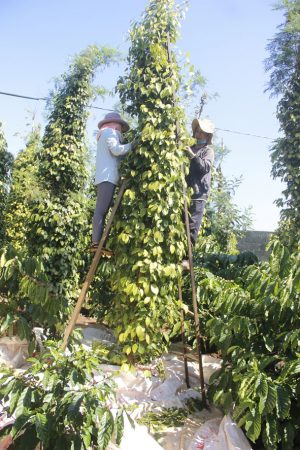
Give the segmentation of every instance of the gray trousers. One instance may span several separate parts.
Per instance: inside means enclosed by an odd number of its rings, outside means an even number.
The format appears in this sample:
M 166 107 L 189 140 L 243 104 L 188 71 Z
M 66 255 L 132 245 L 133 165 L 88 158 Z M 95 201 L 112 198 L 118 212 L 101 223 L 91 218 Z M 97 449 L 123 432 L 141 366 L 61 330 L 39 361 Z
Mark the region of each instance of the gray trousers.
M 192 199 L 190 206 L 190 211 L 189 209 L 190 217 L 189 221 L 190 223 L 190 230 L 192 245 L 195 246 L 200 228 L 202 221 L 203 216 L 206 202 L 203 200 L 196 200 Z
M 95 210 L 93 218 L 93 234 L 92 239 L 93 243 L 99 243 L 102 235 L 104 223 L 105 221 L 106 215 L 112 203 L 115 189 L 116 187 L 113 183 L 107 182 L 103 182 L 97 185 L 97 197 Z

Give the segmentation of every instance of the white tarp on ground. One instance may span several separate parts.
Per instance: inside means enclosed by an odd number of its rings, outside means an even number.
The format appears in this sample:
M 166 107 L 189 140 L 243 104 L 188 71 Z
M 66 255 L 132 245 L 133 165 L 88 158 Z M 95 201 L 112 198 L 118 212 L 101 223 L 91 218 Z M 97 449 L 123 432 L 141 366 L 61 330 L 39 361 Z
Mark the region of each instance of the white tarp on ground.
M 120 372 L 117 366 L 102 365 L 102 371 L 109 373 L 115 373 L 114 379 L 118 387 L 117 392 L 117 397 L 120 402 L 129 405 L 137 404 L 138 406 L 132 415 L 135 419 L 140 418 L 147 411 L 160 412 L 162 407 L 169 408 L 184 408 L 186 398 L 201 398 L 200 393 L 192 388 L 186 389 L 184 374 L 184 364 L 176 355 L 168 354 L 159 359 L 164 363 L 166 374 L 166 379 L 163 383 L 157 377 L 145 378 L 141 370 L 126 373 Z M 228 416 L 223 417 L 222 413 L 216 407 L 212 407 L 208 410 L 204 410 L 194 414 L 186 419 L 185 424 L 181 427 L 167 429 L 160 441 L 161 448 L 167 450 L 252 450 L 243 433 Z M 122 450 L 139 450 L 142 441 L 137 437 L 143 427 L 133 430 L 128 423 L 124 434 L 131 444 L 127 447 L 121 446 Z M 206 382 L 213 370 L 220 368 L 220 361 L 204 354 L 203 359 L 203 366 Z M 199 387 L 198 363 L 188 362 L 191 387 Z M 151 442 L 146 440 L 147 444 Z
M 165 378 L 163 382 L 159 377 L 154 375 L 150 378 L 144 377 L 144 367 L 137 368 L 134 372 L 120 372 L 119 367 L 105 364 L 101 365 L 102 371 L 113 376 L 117 386 L 117 398 L 120 403 L 127 405 L 137 405 L 132 417 L 136 420 L 141 417 L 147 411 L 158 412 L 163 408 L 184 408 L 187 398 L 202 399 L 199 390 L 199 363 L 188 361 L 190 389 L 186 388 L 183 359 L 175 354 L 170 353 L 164 355 L 147 368 L 155 374 L 155 368 L 158 362 L 163 364 L 165 371 Z M 142 445 L 143 450 L 252 450 L 242 431 L 238 428 L 229 416 L 224 417 L 218 409 L 212 407 L 208 410 L 203 410 L 188 417 L 183 426 L 179 427 L 166 429 L 161 438 L 160 446 L 148 432 L 146 427 L 137 424 L 133 429 L 127 418 L 125 422 L 124 435 L 120 448 L 111 443 L 109 450 L 140 450 Z M 100 341 L 106 344 L 114 342 L 113 333 L 105 327 L 97 325 L 89 325 L 83 328 L 83 338 L 82 343 L 89 348 L 94 341 Z M 14 351 L 2 350 L 2 362 L 17 368 L 20 363 L 20 352 L 24 361 L 24 349 L 19 341 L 19 347 L 14 346 Z M 207 384 L 211 374 L 221 367 L 221 361 L 209 355 L 203 355 L 203 364 L 204 380 Z M 9 348 L 13 349 L 12 341 Z M 0 450 L 7 447 L 2 447 L 0 442 Z M 97 374 L 94 378 L 97 382 Z
M 124 425 L 124 434 L 120 446 L 118 446 L 112 443 L 108 446 L 107 450 L 141 450 L 142 446 L 142 450 L 164 450 L 148 432 L 146 426 L 141 426 L 135 423 L 135 427 L 133 428 L 128 419 L 125 416 Z
M 25 364 L 26 360 L 28 357 L 28 342 L 25 340 L 21 340 L 17 335 L 12 337 L 4 337 L 0 338 L 0 363 L 13 368 L 18 368 Z
M 213 419 L 206 422 L 198 429 L 194 435 L 188 450 L 197 450 L 201 449 L 210 450 L 251 450 L 251 446 L 241 430 L 237 426 L 229 414 L 222 419 Z
M 163 381 L 158 377 L 144 378 L 142 367 L 132 372 L 120 372 L 118 366 L 102 365 L 101 368 L 104 372 L 114 374 L 114 379 L 117 385 L 117 397 L 119 402 L 129 405 L 137 404 L 137 408 L 132 415 L 136 420 L 147 411 L 158 412 L 163 408 L 185 408 L 185 401 L 189 398 L 201 398 L 199 391 L 199 367 L 198 362 L 188 361 L 190 389 L 186 388 L 183 359 L 174 354 L 170 353 L 164 355 L 148 368 L 154 373 L 156 364 L 160 361 L 164 365 L 165 373 L 165 380 Z M 186 419 L 184 426 L 180 427 L 167 429 L 160 443 L 160 448 L 156 442 L 152 449 L 161 448 L 167 450 L 252 450 L 242 431 L 238 428 L 229 416 L 223 417 L 222 412 L 213 406 L 208 410 L 203 410 Z M 144 450 L 151 450 L 151 440 L 140 437 L 146 433 L 146 427 L 139 426 L 133 430 L 128 422 L 124 434 L 124 440 L 121 446 L 121 450 L 140 450 L 142 444 Z M 203 355 L 202 361 L 205 383 L 208 383 L 210 376 L 221 367 L 221 361 L 209 355 Z M 107 330 L 98 328 L 98 337 L 94 326 L 92 331 L 87 328 L 83 334 L 88 338 L 82 342 L 89 345 L 93 339 L 101 339 L 102 331 L 105 342 L 109 341 Z

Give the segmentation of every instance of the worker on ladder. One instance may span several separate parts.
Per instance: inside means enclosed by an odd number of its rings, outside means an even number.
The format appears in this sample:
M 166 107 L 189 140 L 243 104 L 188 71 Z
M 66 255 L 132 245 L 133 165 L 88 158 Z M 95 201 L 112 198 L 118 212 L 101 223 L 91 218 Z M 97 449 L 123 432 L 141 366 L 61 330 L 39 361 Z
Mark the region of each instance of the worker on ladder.
M 186 147 L 187 152 L 190 159 L 190 163 L 189 172 L 187 178 L 187 185 L 192 188 L 193 192 L 189 212 L 189 220 L 191 240 L 192 245 L 195 246 L 202 221 L 206 202 L 209 194 L 211 181 L 211 172 L 214 160 L 214 152 L 212 144 L 212 140 L 214 131 L 214 124 L 208 119 L 195 118 L 192 123 L 192 128 L 193 136 L 196 140 L 196 144 L 191 147 Z M 189 260 L 183 260 L 183 268 L 189 270 Z
M 116 112 L 112 112 L 105 115 L 104 119 L 98 123 L 99 131 L 97 135 L 96 173 L 95 178 L 95 184 L 97 187 L 97 196 L 96 205 L 93 218 L 93 233 L 90 251 L 94 252 L 97 250 L 99 242 L 101 238 L 106 215 L 112 203 L 115 189 L 119 181 L 119 165 L 121 160 L 133 147 L 131 143 L 123 144 L 123 133 L 129 131 L 129 126 L 127 122 L 121 118 L 120 114 Z

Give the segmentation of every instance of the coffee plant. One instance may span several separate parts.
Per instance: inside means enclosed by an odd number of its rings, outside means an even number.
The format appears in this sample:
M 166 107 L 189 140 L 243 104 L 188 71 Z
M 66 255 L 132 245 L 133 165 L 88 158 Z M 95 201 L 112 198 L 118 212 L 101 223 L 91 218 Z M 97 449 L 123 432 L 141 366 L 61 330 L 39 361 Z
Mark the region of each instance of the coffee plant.
M 128 356 L 130 361 L 147 359 L 160 354 L 168 347 L 170 332 L 179 319 L 180 306 L 178 300 L 178 279 L 181 273 L 181 262 L 186 252 L 184 227 L 182 218 L 183 206 L 183 190 L 184 176 L 181 171 L 181 165 L 185 162 L 182 147 L 186 140 L 184 126 L 184 114 L 180 107 L 174 104 L 173 90 L 177 90 L 180 84 L 179 68 L 174 56 L 170 62 L 167 47 L 167 34 L 173 44 L 176 40 L 180 17 L 180 9 L 173 0 L 151 0 L 141 21 L 133 25 L 130 33 L 131 45 L 126 73 L 118 82 L 118 91 L 125 110 L 137 120 L 136 135 L 138 139 L 138 146 L 126 157 L 121 170 L 122 176 L 128 180 L 128 185 L 118 214 L 114 223 L 113 238 L 110 244 L 114 250 L 114 262 L 115 270 L 110 280 L 114 296 L 108 316 L 109 324 L 114 327 L 124 351 Z M 176 135 L 176 121 L 178 121 L 180 136 Z M 178 137 L 183 142 L 179 146 Z
M 17 335 L 22 339 L 26 338 L 30 343 L 30 348 L 34 348 L 34 337 L 32 331 L 33 326 L 40 326 L 51 327 L 59 321 L 57 308 L 60 298 L 51 293 L 51 286 L 45 274 L 45 270 L 41 261 L 38 257 L 31 257 L 9 246 L 0 251 L 0 335 Z
M 124 424 L 124 409 L 117 404 L 115 394 L 115 384 L 110 377 L 101 372 L 99 365 L 100 361 L 96 350 L 90 352 L 77 345 L 70 346 L 71 352 L 68 356 L 62 352 L 57 345 L 52 342 L 46 342 L 47 351 L 35 358 L 28 358 L 31 365 L 29 369 L 17 373 L 12 370 L 2 368 L 0 376 L 0 404 L 10 417 L 14 416 L 15 422 L 0 431 L 0 437 L 11 436 L 13 449 L 35 450 L 39 443 L 44 450 L 61 450 L 82 449 L 105 450 L 112 439 L 119 446 L 123 434 Z M 94 379 L 97 372 L 97 381 Z
M 225 412 L 233 411 L 233 417 L 239 426 L 243 426 L 248 437 L 254 442 L 261 438 L 266 449 L 275 449 L 280 448 L 287 450 L 294 448 L 294 441 L 300 430 L 300 367 L 299 363 L 300 341 L 300 267 L 299 250 L 292 254 L 278 241 L 273 241 L 269 263 L 246 267 L 239 280 L 239 284 L 210 274 L 203 275 L 197 280 L 200 287 L 200 313 L 204 319 L 205 328 L 204 333 L 209 336 L 210 348 L 219 351 L 223 360 L 222 368 L 211 378 L 210 397 L 213 403 L 223 408 Z

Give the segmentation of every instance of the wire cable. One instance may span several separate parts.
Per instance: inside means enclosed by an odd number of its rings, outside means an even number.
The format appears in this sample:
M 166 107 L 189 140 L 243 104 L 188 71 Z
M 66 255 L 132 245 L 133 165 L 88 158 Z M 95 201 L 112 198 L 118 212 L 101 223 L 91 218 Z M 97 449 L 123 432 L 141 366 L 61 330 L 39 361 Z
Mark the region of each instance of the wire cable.
M 265 139 L 274 141 L 274 138 L 269 138 L 271 137 L 264 136 L 248 133 L 236 131 L 227 129 L 215 128 L 217 130 L 228 132 L 236 134 L 244 135 L 253 137 Z
M 274 138 L 248 133 L 233 130 L 218 128 L 216 128 L 216 130 L 233 133 L 233 134 L 237 134 L 241 135 L 254 137 L 274 141 Z M 48 101 L 49 99 L 50 98 L 38 97 L 34 97 L 11 93 L 5 92 L 0 91 L 0 95 L 12 96 L 13 97 L 21 98 L 38 101 Z M 116 111 L 113 109 L 99 107 L 91 105 L 92 106 L 88 106 L 89 108 L 106 111 Z
M 34 97 L 11 93 L 5 92 L 0 91 L 0 94 L 3 95 L 15 97 L 27 99 L 38 101 L 42 100 L 43 101 L 48 101 L 49 99 L 50 98 L 38 97 Z M 114 109 L 110 109 L 106 108 L 98 107 L 92 105 L 87 107 L 100 110 L 111 111 L 115 111 Z

